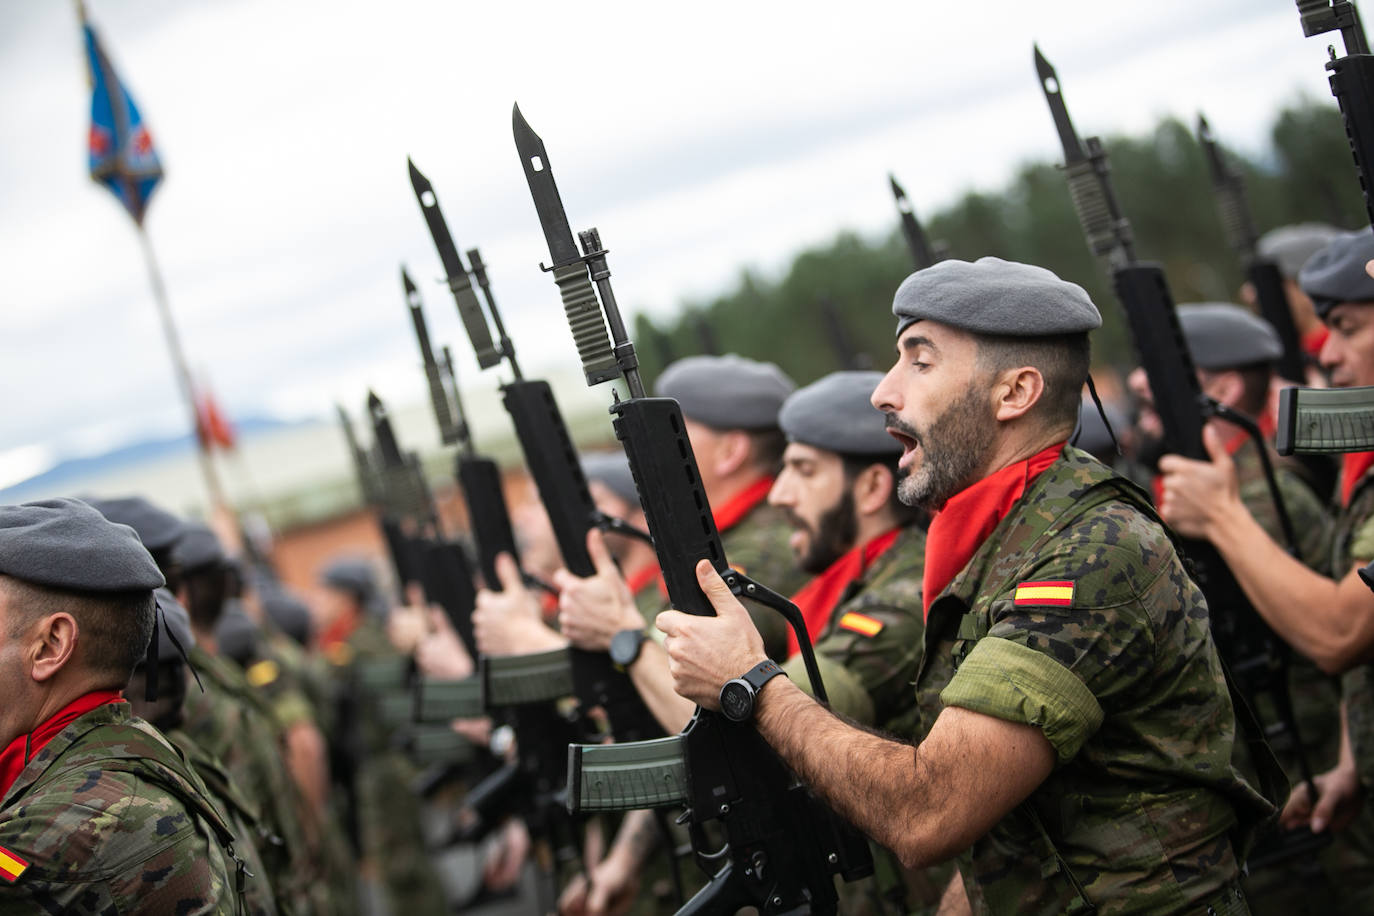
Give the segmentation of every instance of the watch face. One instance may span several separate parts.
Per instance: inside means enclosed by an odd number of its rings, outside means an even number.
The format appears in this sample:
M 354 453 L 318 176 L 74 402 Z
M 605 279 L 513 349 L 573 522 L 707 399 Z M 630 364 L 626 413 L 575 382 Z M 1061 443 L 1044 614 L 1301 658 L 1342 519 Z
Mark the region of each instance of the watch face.
M 623 630 L 616 633 L 612 638 L 609 648 L 609 655 L 614 663 L 623 667 L 627 667 L 637 659 L 644 636 L 643 631 L 631 630 Z
M 726 717 L 734 721 L 744 721 L 751 717 L 753 711 L 754 701 L 753 693 L 748 684 L 737 679 L 727 682 L 723 687 L 719 696 L 722 712 Z

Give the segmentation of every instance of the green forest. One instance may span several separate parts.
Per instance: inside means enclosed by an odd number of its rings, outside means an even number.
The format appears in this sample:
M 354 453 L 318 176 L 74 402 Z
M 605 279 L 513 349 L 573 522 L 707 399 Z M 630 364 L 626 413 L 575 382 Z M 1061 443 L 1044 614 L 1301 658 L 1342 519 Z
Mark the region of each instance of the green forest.
M 745 270 L 731 289 L 711 300 L 684 303 L 675 319 L 656 323 L 640 313 L 635 323 L 636 349 L 648 378 L 653 379 L 668 359 L 704 352 L 734 352 L 776 362 L 802 385 L 842 366 L 857 353 L 879 369 L 889 365 L 894 324 L 887 308 L 896 287 L 914 268 L 893 208 L 892 232 L 872 240 L 846 231 L 825 246 L 798 253 L 780 279 Z M 1145 136 L 1108 137 L 1104 140 L 1122 209 L 1133 225 L 1138 256 L 1163 265 L 1176 301 L 1233 301 L 1242 281 L 1242 265 L 1224 235 L 1201 147 L 1190 125 L 1167 118 Z M 1037 264 L 1084 286 L 1104 314 L 1104 328 L 1093 336 L 1095 364 L 1125 369 L 1135 362 L 1125 324 L 1101 267 L 1089 252 L 1057 162 L 1038 161 L 1022 165 L 1005 188 L 970 192 L 940 212 L 917 212 L 931 239 L 941 242 L 951 257 L 970 260 L 989 255 Z M 1333 103 L 1303 100 L 1281 109 L 1268 132 L 1269 146 L 1256 158 L 1227 149 L 1232 165 L 1244 174 L 1255 223 L 1260 232 L 1294 222 L 1322 221 L 1353 230 L 1367 222 L 1342 119 Z M 910 164 L 893 163 L 899 180 L 927 184 Z M 886 183 L 886 175 L 873 175 L 874 183 Z

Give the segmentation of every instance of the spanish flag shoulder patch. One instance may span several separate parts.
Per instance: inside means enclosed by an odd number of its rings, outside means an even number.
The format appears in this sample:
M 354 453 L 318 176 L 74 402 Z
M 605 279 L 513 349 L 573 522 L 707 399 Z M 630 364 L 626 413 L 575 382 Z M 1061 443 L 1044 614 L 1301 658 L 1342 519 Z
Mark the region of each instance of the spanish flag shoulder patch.
M 0 877 L 13 885 L 29 866 L 28 862 L 2 846 L 0 846 Z
M 1014 605 L 1071 606 L 1074 592 L 1074 581 L 1037 581 L 1035 582 L 1022 582 L 1017 586 L 1014 597 Z
M 867 615 L 853 612 L 843 614 L 839 622 L 839 627 L 870 637 L 876 636 L 884 627 L 883 622 Z

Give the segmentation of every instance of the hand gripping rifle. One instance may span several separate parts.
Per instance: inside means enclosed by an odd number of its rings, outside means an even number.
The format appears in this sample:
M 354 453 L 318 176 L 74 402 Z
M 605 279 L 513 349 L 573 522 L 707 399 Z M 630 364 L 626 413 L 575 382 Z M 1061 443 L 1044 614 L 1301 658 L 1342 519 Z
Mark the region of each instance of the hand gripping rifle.
M 1242 260 L 1246 277 L 1254 290 L 1261 315 L 1276 330 L 1284 352 L 1275 367 L 1282 377 L 1299 385 L 1305 382 L 1305 359 L 1284 287 L 1283 278 L 1275 262 L 1258 254 L 1258 235 L 1250 210 L 1243 177 L 1227 160 L 1225 153 L 1214 138 L 1207 120 L 1199 114 L 1197 128 L 1198 140 L 1204 151 L 1220 217 L 1230 245 Z
M 1252 420 L 1203 396 L 1162 268 L 1137 260 L 1130 226 L 1115 197 L 1105 151 L 1097 136 L 1081 142 L 1070 120 L 1055 70 L 1036 47 L 1035 65 L 1065 153 L 1065 170 L 1073 203 L 1092 252 L 1103 261 L 1124 311 L 1163 426 L 1166 451 L 1197 460 L 1208 460 L 1202 433 L 1208 417 L 1218 416 L 1245 429 L 1259 451 L 1281 526 L 1291 547 L 1296 540 L 1276 484 L 1263 437 Z M 1177 539 L 1208 605 L 1214 641 L 1239 689 L 1231 692 L 1238 720 L 1253 719 L 1243 698 L 1267 693 L 1281 719 L 1266 731 L 1271 742 L 1289 745 L 1297 758 L 1303 781 L 1312 782 L 1288 688 L 1289 648 L 1254 609 L 1215 547 L 1205 540 Z M 1329 841 L 1304 829 L 1284 833 L 1251 852 L 1252 868 L 1310 851 Z M 1252 751 L 1262 779 L 1268 779 L 1265 762 L 1272 762 L 1255 726 Z M 1265 786 L 1267 797 L 1282 793 L 1280 788 Z
M 932 244 L 927 234 L 915 215 L 912 205 L 904 190 L 892 174 L 889 174 L 890 185 L 900 214 L 902 231 L 912 255 L 916 270 L 922 270 L 945 258 L 946 254 L 943 243 Z
M 1311 37 L 1333 31 L 1340 31 L 1347 56 L 1337 57 L 1334 46 L 1328 46 L 1330 59 L 1326 65 L 1331 89 L 1344 118 L 1348 140 L 1358 173 L 1368 214 L 1374 223 L 1374 63 L 1356 6 L 1351 0 L 1296 0 L 1305 37 Z
M 872 872 L 871 858 L 863 838 L 817 801 L 792 775 L 750 723 L 737 723 L 700 708 L 682 734 L 657 741 L 569 747 L 569 807 L 576 812 L 683 806 L 700 866 L 714 877 L 679 913 L 730 914 L 752 905 L 765 914 L 836 912 L 835 873 L 852 880 Z M 552 257 L 554 274 L 590 386 L 623 376 L 631 396 L 612 405 L 614 433 L 625 447 L 673 607 L 691 613 L 710 616 L 714 611 L 696 581 L 695 563 L 708 558 L 735 594 L 756 600 L 782 613 L 797 634 L 815 695 L 823 701 L 826 695 L 801 615 L 786 599 L 728 567 L 676 400 L 645 397 L 636 356 L 611 289 L 605 250 L 595 229 L 580 233 L 581 251 L 576 248 L 542 141 L 515 108 L 513 116 L 515 140 Z M 710 852 L 702 826 L 719 820 L 727 839 L 724 848 Z
M 472 273 L 481 288 L 501 344 L 494 346 L 487 322 L 447 226 L 430 182 L 411 163 L 409 167 L 412 184 L 436 245 L 461 316 L 481 366 L 487 368 L 506 360 L 515 379 L 502 387 L 504 405 L 510 415 L 527 464 L 550 520 L 565 565 L 575 576 L 590 577 L 596 572 L 586 546 L 587 531 L 597 525 L 632 534 L 637 530 L 625 524 L 614 524 L 596 510 L 564 420 L 547 381 L 524 379 L 491 292 L 485 267 L 475 249 L 468 252 Z M 617 737 L 630 740 L 662 733 L 625 672 L 615 669 L 607 653 L 570 648 L 570 654 L 576 694 L 586 707 L 602 706 Z

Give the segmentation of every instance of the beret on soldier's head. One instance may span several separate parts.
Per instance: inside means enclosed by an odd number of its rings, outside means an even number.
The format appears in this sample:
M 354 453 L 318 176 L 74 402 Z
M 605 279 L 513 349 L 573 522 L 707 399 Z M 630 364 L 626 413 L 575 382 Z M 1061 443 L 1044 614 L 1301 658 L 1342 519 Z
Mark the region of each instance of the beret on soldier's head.
M 232 602 L 226 608 L 214 630 L 217 647 L 222 655 L 245 667 L 258 657 L 258 639 L 260 628 L 245 612 L 239 602 Z
M 1044 268 L 985 256 L 974 263 L 948 259 L 908 276 L 897 289 L 893 303 L 893 314 L 898 318 L 897 335 L 918 320 L 930 320 L 976 334 L 1018 337 L 1040 337 L 1081 333 L 1101 327 L 1102 319 L 1097 309 L 1081 286 L 1065 281 Z
M 1178 305 L 1177 314 L 1190 354 L 1196 367 L 1208 370 L 1223 370 L 1274 362 L 1282 356 L 1282 345 L 1275 330 L 1269 322 L 1244 308 L 1230 303 L 1199 303 Z
M 624 451 L 619 449 L 582 454 L 580 463 L 584 474 L 588 481 L 598 481 L 618 497 L 633 506 L 640 506 L 639 495 L 629 465 L 628 458 Z
M 157 659 L 159 663 L 180 661 L 184 660 L 183 651 L 188 653 L 196 643 L 190 624 L 188 612 L 168 589 L 160 588 L 155 593 L 160 622 L 154 624 L 163 628 L 164 632 L 157 633 Z M 176 642 L 166 636 L 169 632 Z M 141 658 L 139 664 L 144 664 Z M 181 649 L 177 648 L 179 642 Z
M 172 547 L 180 537 L 185 527 L 180 519 L 143 498 L 135 496 L 111 499 L 93 499 L 87 501 L 102 513 L 109 521 L 132 527 L 150 552 L 162 551 Z
M 60 498 L 0 507 L 0 574 L 33 584 L 59 589 L 97 592 L 150 591 L 165 584 L 164 577 L 136 533 L 127 525 L 114 523 L 86 503 L 76 499 Z
M 295 596 L 277 586 L 265 586 L 259 589 L 259 597 L 265 614 L 276 626 L 303 647 L 309 644 L 312 627 L 312 622 L 309 610 L 305 603 Z
M 369 604 L 377 593 L 377 582 L 372 566 L 365 560 L 348 558 L 334 561 L 321 573 L 321 581 L 325 586 L 349 593 L 362 604 Z
M 1374 302 L 1374 279 L 1366 273 L 1365 266 L 1374 256 L 1374 232 L 1367 228 L 1339 235 L 1309 259 L 1300 272 L 1298 279 L 1300 287 L 1313 301 L 1317 315 L 1323 319 L 1336 304 Z
M 717 429 L 763 430 L 777 427 L 777 416 L 783 402 L 795 389 L 795 383 L 776 365 L 729 354 L 724 356 L 699 355 L 680 359 L 664 369 L 656 383 L 655 392 L 659 397 L 674 398 L 679 402 L 685 417 Z
M 1311 222 L 1279 227 L 1266 233 L 1257 240 L 1257 252 L 1263 258 L 1274 261 L 1285 277 L 1296 278 L 1307 261 L 1333 239 L 1341 234 L 1340 230 L 1327 224 Z
M 833 373 L 795 392 L 785 402 L 779 415 L 779 425 L 788 440 L 843 454 L 864 455 L 897 455 L 903 450 L 901 444 L 887 433 L 884 414 L 872 406 L 870 397 L 883 377 L 882 373 L 869 371 L 843 371 Z
M 184 524 L 181 534 L 172 546 L 171 558 L 183 572 L 191 572 L 207 567 L 223 565 L 227 558 L 218 538 L 208 526 L 197 522 Z

